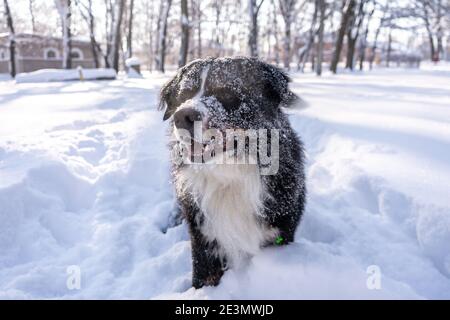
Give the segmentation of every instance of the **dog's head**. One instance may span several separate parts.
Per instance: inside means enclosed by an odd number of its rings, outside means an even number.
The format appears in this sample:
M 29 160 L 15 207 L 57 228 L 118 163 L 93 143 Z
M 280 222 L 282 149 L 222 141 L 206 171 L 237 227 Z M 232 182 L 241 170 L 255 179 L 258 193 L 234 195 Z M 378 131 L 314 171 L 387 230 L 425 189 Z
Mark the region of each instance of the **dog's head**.
M 201 124 L 202 130 L 215 129 L 224 132 L 229 129 L 239 130 L 276 128 L 277 119 L 280 113 L 280 107 L 286 107 L 292 104 L 298 97 L 288 89 L 289 78 L 282 70 L 254 58 L 239 57 L 231 58 L 210 58 L 194 61 L 179 70 L 175 77 L 165 84 L 161 91 L 160 102 L 160 108 L 165 110 L 163 120 L 173 119 L 175 137 L 180 141 L 180 136 L 176 132 L 185 131 L 189 132 L 191 137 L 195 137 L 195 124 Z

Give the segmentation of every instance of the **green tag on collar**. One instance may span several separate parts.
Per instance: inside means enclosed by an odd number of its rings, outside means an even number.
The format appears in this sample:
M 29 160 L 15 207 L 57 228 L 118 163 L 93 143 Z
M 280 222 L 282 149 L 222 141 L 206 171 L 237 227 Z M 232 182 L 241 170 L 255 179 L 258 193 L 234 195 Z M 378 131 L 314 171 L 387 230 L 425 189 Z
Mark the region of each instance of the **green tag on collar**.
M 284 241 L 283 237 L 279 236 L 275 239 L 275 244 L 278 245 L 282 245 Z

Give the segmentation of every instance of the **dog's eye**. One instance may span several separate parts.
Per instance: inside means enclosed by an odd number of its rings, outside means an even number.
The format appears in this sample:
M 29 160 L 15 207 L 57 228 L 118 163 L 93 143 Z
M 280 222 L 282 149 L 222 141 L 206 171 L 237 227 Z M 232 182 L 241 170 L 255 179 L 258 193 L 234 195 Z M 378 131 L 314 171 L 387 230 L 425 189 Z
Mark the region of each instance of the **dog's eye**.
M 218 101 L 222 104 L 224 108 L 230 110 L 238 108 L 241 103 L 241 98 L 240 100 L 238 96 L 231 92 L 221 92 L 215 95 Z

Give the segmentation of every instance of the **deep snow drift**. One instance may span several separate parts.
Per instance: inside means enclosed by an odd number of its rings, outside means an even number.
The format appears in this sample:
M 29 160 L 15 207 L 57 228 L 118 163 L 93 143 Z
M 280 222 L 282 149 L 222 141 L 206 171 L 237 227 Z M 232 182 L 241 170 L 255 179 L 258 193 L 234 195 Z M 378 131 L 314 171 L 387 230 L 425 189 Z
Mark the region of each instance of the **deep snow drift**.
M 394 69 L 317 78 L 312 75 L 295 74 L 292 89 L 310 104 L 306 109 L 289 111 L 293 125 L 304 141 L 308 155 L 308 205 L 295 242 L 289 246 L 265 249 L 241 270 L 228 270 L 217 288 L 190 289 L 191 268 L 189 239 L 185 224 L 175 225 L 172 219 L 175 205 L 169 178 L 165 133 L 166 123 L 162 123 L 162 113 L 156 111 L 158 89 L 167 77 L 152 75 L 142 79 L 127 79 L 110 81 L 18 84 L 8 81 L 0 81 L 0 298 L 343 298 L 450 298 L 450 91 L 449 87 L 450 67 L 430 67 L 419 70 Z M 81 273 L 81 289 L 70 290 L 67 286 L 67 267 L 77 265 Z M 377 266 L 381 274 L 381 289 L 371 291 L 367 285 L 369 266 Z

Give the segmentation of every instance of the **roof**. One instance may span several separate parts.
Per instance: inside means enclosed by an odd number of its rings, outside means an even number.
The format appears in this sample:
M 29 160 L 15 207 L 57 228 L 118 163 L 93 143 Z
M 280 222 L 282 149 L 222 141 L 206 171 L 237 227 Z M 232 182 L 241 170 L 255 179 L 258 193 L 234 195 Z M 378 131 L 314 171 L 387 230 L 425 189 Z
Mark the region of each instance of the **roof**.
M 51 40 L 62 41 L 61 37 L 50 36 L 38 34 L 23 33 L 19 33 L 15 35 L 15 37 L 16 41 L 25 40 Z M 90 41 L 85 39 L 74 37 L 71 40 L 80 43 L 89 43 Z M 0 33 L 0 40 L 5 38 L 9 38 L 10 34 L 8 33 Z

